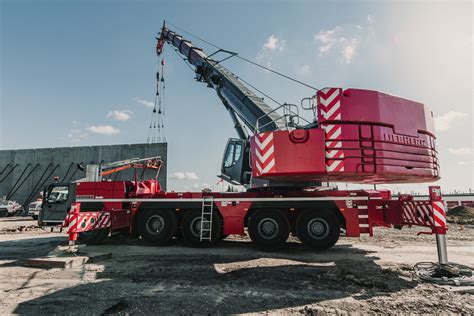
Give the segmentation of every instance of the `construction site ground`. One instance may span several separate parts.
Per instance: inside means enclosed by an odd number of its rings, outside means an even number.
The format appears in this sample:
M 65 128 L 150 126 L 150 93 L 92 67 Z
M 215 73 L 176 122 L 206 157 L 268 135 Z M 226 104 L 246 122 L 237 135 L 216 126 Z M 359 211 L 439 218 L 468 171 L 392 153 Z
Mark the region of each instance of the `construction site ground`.
M 474 314 L 474 296 L 472 289 L 433 285 L 421 282 L 414 277 L 413 265 L 419 261 L 437 261 L 435 237 L 431 235 L 416 236 L 417 228 L 399 230 L 377 228 L 373 238 L 342 238 L 334 248 L 323 252 L 316 252 L 306 248 L 294 238 L 282 249 L 272 253 L 258 251 L 245 237 L 227 239 L 215 247 L 200 249 L 186 247 L 180 239 L 165 247 L 156 247 L 139 240 L 118 236 L 111 237 L 104 245 L 81 247 L 82 252 L 112 252 L 112 259 L 68 269 L 29 268 L 23 264 L 26 259 L 45 256 L 59 246 L 67 243 L 67 235 L 42 231 L 29 217 L 0 218 L 0 308 L 1 314 L 132 314 L 225 314 L 229 313 L 284 314 L 315 314 L 352 312 L 397 314 L 404 313 L 430 314 L 444 312 L 451 313 Z M 448 236 L 449 260 L 474 267 L 474 226 L 451 224 Z

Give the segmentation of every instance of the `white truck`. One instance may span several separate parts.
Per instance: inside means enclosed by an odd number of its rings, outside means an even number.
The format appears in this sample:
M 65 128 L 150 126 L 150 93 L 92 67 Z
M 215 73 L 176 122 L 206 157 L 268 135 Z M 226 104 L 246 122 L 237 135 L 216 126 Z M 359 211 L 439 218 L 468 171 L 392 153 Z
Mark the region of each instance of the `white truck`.
M 28 209 L 28 215 L 33 217 L 32 218 L 35 220 L 37 220 L 43 203 L 42 199 L 37 199 L 39 200 L 30 203 Z
M 15 201 L 7 200 L 4 198 L 2 199 L 0 199 L 0 217 L 12 216 L 13 215 L 18 211 L 21 206 L 16 202 Z

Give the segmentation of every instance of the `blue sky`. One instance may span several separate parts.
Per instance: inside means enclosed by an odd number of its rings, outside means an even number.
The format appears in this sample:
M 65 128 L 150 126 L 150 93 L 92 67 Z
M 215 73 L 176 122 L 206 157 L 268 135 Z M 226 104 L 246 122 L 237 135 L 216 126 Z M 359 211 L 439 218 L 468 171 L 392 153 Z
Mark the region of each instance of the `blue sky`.
M 437 118 L 438 140 L 443 178 L 440 183 L 447 190 L 474 188 L 472 69 L 472 5 L 470 1 L 433 2 L 427 1 L 412 2 L 220 1 L 20 1 L 0 0 L 1 19 L 0 42 L 1 47 L 0 72 L 1 103 L 0 110 L 0 149 L 108 144 L 137 143 L 146 141 L 151 110 L 145 103 L 154 99 L 155 87 L 156 57 L 154 53 L 155 37 L 164 19 L 223 47 L 319 87 L 336 86 L 379 90 L 422 102 L 431 107 Z M 223 151 L 227 138 L 236 136 L 229 117 L 213 91 L 194 81 L 192 73 L 169 47 L 165 47 L 166 105 L 165 127 L 169 148 L 170 189 L 192 189 L 216 183 Z M 224 65 L 279 100 L 295 103 L 314 92 L 244 63 L 232 59 Z M 425 187 L 407 185 L 396 188 L 407 192 Z M 211 53 L 211 48 L 190 38 Z

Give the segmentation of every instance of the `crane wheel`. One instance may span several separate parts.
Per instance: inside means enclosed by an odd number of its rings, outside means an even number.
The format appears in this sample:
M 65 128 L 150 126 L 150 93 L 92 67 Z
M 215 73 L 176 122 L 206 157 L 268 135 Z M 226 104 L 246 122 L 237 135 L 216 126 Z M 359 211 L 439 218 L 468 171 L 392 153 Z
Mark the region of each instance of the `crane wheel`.
M 156 245 L 163 245 L 167 244 L 176 233 L 178 226 L 179 219 L 175 212 L 170 210 L 162 209 L 151 209 L 146 211 L 139 217 L 138 224 L 138 231 L 142 238 L 147 241 Z
M 328 210 L 304 210 L 298 217 L 296 221 L 296 235 L 302 243 L 314 249 L 321 250 L 331 248 L 338 241 L 340 234 L 340 224 L 335 214 Z
M 102 228 L 104 229 L 99 229 L 91 231 L 83 232 L 82 232 L 78 234 L 78 240 L 88 245 L 96 245 L 101 243 L 109 234 L 110 229 L 106 228 Z
M 207 247 L 212 245 L 223 239 L 222 238 L 222 221 L 219 214 L 214 210 L 213 212 L 212 219 L 211 240 L 201 240 L 200 236 L 201 232 L 201 210 L 196 209 L 188 211 L 184 216 L 183 220 L 181 225 L 182 233 L 184 240 L 189 244 L 194 247 Z M 207 232 L 203 232 L 205 238 Z
M 280 248 L 285 243 L 288 238 L 290 230 L 289 222 L 287 216 L 282 211 L 273 209 L 274 210 L 263 210 L 257 211 L 253 214 L 251 216 L 248 223 L 248 229 L 249 235 L 252 240 L 257 246 L 259 248 L 265 251 L 271 251 Z

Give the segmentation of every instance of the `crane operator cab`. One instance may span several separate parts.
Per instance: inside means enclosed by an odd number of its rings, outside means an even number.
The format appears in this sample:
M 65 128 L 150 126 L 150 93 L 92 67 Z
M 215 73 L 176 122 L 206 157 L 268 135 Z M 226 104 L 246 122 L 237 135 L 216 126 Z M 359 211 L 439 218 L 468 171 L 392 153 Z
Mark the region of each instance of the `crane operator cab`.
M 250 143 L 246 140 L 232 138 L 228 140 L 224 154 L 221 169 L 221 174 L 220 178 L 236 185 L 245 185 L 250 183 L 251 174 L 250 157 Z

